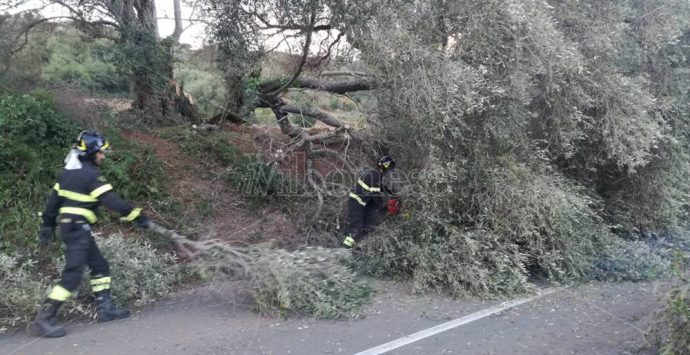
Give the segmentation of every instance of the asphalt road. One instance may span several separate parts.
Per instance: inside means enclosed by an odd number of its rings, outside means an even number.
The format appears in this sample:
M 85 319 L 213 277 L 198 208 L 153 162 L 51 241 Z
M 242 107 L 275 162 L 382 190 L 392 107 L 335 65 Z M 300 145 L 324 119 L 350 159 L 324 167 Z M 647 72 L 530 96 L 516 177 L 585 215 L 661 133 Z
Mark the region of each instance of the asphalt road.
M 279 319 L 260 316 L 250 311 L 248 307 L 202 289 L 185 291 L 148 309 L 136 313 L 128 319 L 105 323 L 76 322 L 65 325 L 69 335 L 56 339 L 35 338 L 23 331 L 0 336 L 0 354 L 320 354 L 353 354 L 366 351 L 418 332 L 427 333 L 428 329 L 503 304 L 506 300 L 485 301 L 479 300 L 453 300 L 440 295 L 415 296 L 410 294 L 408 285 L 392 282 L 376 282 L 377 295 L 366 309 L 364 320 L 326 321 L 310 319 Z M 592 284 L 576 287 L 558 288 L 552 293 L 514 307 L 420 339 L 392 350 L 385 354 L 624 354 L 633 352 L 639 347 L 649 314 L 658 306 L 663 285 L 642 283 Z

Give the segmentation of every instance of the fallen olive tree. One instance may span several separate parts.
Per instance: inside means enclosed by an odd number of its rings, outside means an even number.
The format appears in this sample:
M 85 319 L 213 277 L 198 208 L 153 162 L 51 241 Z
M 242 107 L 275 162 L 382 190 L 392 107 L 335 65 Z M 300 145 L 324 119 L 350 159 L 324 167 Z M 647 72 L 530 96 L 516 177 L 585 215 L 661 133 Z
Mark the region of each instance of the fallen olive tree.
M 310 315 L 320 318 L 352 318 L 359 316 L 360 306 L 370 297 L 370 290 L 365 284 L 358 280 L 348 267 L 350 255 L 349 251 L 342 249 L 329 249 L 317 247 L 309 247 L 291 252 L 263 245 L 255 245 L 247 247 L 232 246 L 220 240 L 214 239 L 194 241 L 156 224 L 152 224 L 152 230 L 157 233 L 168 236 L 183 256 L 188 259 L 196 272 L 215 281 L 239 281 L 238 285 L 251 296 L 256 311 L 283 316 L 292 315 Z

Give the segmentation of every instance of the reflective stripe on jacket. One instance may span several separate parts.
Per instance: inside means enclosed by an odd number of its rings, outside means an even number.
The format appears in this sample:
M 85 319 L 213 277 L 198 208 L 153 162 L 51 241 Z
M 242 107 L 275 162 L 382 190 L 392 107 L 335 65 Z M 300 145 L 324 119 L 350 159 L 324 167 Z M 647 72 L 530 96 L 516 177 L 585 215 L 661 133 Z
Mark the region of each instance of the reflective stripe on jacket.
M 91 224 L 96 222 L 98 218 L 98 207 L 102 204 L 121 215 L 125 221 L 132 221 L 140 215 L 140 209 L 135 209 L 115 193 L 111 184 L 109 184 L 94 164 L 90 162 L 84 161 L 81 169 L 67 170 L 62 171 L 48 199 L 43 217 L 43 225 L 52 227 L 56 226 L 56 217 L 61 221 L 84 221 Z
M 358 202 L 360 205 L 365 206 L 373 203 L 375 204 L 381 202 L 381 196 L 382 174 L 377 170 L 372 169 L 365 172 L 358 180 L 349 196 Z

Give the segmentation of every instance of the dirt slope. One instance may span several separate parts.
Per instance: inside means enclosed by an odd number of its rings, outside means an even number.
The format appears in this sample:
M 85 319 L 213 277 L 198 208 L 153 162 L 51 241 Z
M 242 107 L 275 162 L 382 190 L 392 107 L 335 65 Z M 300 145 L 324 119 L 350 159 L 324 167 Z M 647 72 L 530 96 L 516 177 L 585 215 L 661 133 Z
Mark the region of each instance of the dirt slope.
M 202 162 L 185 155 L 176 143 L 145 133 L 134 131 L 123 131 L 123 136 L 151 148 L 164 167 L 167 177 L 166 188 L 169 194 L 185 205 L 192 206 L 203 200 L 207 203 L 209 214 L 205 216 L 198 216 L 201 220 L 202 229 L 199 234 L 206 238 L 215 237 L 239 243 L 247 243 L 259 241 L 266 235 L 280 239 L 294 239 L 297 234 L 297 229 L 287 215 L 270 207 L 266 207 L 259 210 L 242 196 L 228 187 L 222 179 L 218 178 L 222 173 L 224 167 L 207 162 Z M 177 224 L 154 211 L 154 218 L 170 226 Z M 199 214 L 197 210 L 190 208 L 186 213 Z M 251 140 L 250 135 L 244 138 Z

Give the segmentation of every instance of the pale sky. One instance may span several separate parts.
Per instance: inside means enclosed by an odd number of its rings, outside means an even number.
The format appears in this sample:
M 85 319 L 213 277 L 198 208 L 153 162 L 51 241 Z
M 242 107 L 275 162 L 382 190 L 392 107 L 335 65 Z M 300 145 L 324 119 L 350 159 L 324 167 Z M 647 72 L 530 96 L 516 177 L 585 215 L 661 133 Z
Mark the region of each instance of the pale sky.
M 156 0 L 156 4 L 159 20 L 158 22 L 160 35 L 161 37 L 165 37 L 171 34 L 174 29 L 174 20 L 159 19 L 163 17 L 173 18 L 173 1 L 169 0 Z M 205 24 L 197 23 L 186 29 L 181 38 L 180 42 L 190 44 L 194 48 L 202 47 L 204 38 Z M 183 20 L 189 18 L 193 9 L 186 5 L 183 0 L 182 5 L 182 16 Z M 187 27 L 190 23 L 186 21 L 183 21 L 183 27 Z

